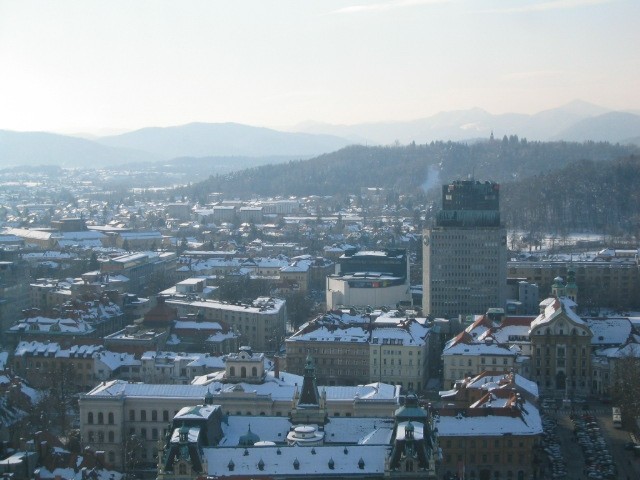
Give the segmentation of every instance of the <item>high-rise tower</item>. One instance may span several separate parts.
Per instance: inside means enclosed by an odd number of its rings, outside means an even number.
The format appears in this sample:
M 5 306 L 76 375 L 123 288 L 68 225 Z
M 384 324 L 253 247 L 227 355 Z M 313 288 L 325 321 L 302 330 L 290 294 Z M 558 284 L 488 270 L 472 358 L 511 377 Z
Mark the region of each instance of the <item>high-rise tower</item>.
M 442 209 L 438 212 L 433 226 L 423 231 L 423 311 L 434 316 L 451 318 L 460 314 L 483 314 L 490 307 L 505 307 L 507 262 L 506 231 L 500 220 L 499 203 L 499 184 L 492 182 L 466 181 L 456 181 L 442 187 Z

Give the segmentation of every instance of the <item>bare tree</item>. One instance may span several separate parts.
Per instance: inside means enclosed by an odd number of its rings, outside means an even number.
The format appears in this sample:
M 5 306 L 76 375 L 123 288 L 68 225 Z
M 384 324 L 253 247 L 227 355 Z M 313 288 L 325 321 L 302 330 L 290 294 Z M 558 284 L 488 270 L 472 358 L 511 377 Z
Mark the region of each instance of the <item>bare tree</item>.
M 631 352 L 627 355 L 615 361 L 612 382 L 612 398 L 615 404 L 619 406 L 621 410 L 623 426 L 631 427 L 635 425 L 635 419 L 640 417 L 640 403 L 638 400 L 640 397 L 640 365 L 640 350 Z

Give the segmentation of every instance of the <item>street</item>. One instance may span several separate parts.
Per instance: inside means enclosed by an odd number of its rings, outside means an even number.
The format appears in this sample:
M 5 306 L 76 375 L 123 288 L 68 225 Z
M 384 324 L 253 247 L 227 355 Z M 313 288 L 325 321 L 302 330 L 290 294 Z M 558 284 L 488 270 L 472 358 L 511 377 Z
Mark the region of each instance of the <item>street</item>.
M 617 472 L 613 478 L 621 480 L 640 480 L 640 458 L 635 456 L 633 452 L 625 449 L 624 445 L 631 441 L 630 433 L 621 429 L 614 427 L 612 422 L 611 405 L 595 404 L 572 410 L 570 407 L 549 409 L 545 412 L 545 416 L 558 422 L 556 432 L 566 467 L 566 477 L 559 476 L 553 477 L 549 468 L 546 469 L 546 475 L 542 478 L 566 478 L 572 480 L 582 480 L 604 478 L 608 477 L 587 471 L 587 465 L 583 451 L 574 432 L 575 424 L 571 417 L 572 413 L 580 420 L 586 413 L 594 417 L 597 426 L 594 430 L 598 430 L 607 447 L 601 448 L 601 453 L 607 450 L 611 456 Z

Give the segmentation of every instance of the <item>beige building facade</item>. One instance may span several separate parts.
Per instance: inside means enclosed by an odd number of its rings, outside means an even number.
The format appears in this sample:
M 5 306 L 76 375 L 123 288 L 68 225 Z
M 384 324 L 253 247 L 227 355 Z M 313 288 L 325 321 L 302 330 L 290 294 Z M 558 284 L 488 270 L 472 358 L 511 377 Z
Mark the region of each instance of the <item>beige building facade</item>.
M 302 384 L 301 378 L 291 384 L 270 377 L 261 385 L 243 383 L 227 384 L 217 382 L 206 385 L 152 385 L 119 381 L 104 382 L 79 398 L 81 445 L 105 451 L 106 460 L 116 468 L 121 468 L 126 454 L 127 441 L 133 434 L 141 443 L 140 456 L 143 464 L 153 465 L 157 455 L 158 441 L 165 436 L 167 426 L 173 417 L 181 408 L 203 403 L 206 395 L 213 395 L 213 403 L 221 406 L 223 413 L 231 415 L 287 417 L 295 406 L 299 388 L 296 383 Z M 354 387 L 318 387 L 322 395 L 326 396 L 326 412 L 329 417 L 391 417 L 398 404 L 399 388 L 385 384 L 373 384 Z
M 591 359 L 591 339 L 593 335 L 587 323 L 578 316 L 570 307 L 567 299 L 550 298 L 541 303 L 541 314 L 531 323 L 530 338 L 532 348 L 531 365 L 531 380 L 538 382 L 541 393 L 551 396 L 573 398 L 577 396 L 585 396 L 590 393 L 592 376 Z
M 199 300 L 167 299 L 166 303 L 177 309 L 179 316 L 185 317 L 191 314 L 200 315 L 203 320 L 220 322 L 226 325 L 239 335 L 239 345 L 250 345 L 255 351 L 266 352 L 275 352 L 285 336 L 287 319 L 286 301 L 282 299 L 266 297 L 259 297 L 252 302 L 245 304 L 231 303 L 212 300 Z

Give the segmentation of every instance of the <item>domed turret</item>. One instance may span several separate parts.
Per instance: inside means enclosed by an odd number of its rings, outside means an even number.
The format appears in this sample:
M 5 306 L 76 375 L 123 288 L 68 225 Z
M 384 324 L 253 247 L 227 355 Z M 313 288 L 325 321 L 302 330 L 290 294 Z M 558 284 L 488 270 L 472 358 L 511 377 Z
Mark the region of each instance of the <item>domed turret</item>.
M 247 433 L 246 433 L 240 437 L 239 441 L 239 445 L 242 446 L 252 446 L 258 442 L 260 441 L 260 437 L 256 434 L 251 431 L 251 429 L 250 424 L 249 424 Z

